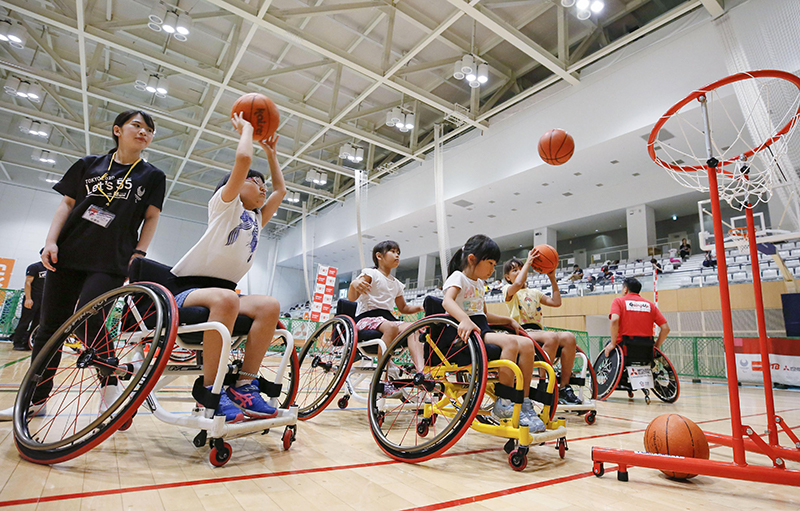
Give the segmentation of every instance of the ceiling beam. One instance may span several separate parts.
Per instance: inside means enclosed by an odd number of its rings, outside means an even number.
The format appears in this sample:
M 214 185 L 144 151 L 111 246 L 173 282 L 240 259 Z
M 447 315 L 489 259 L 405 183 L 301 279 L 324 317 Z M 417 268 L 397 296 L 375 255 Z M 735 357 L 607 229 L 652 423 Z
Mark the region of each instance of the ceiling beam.
M 702 4 L 711 15 L 713 19 L 721 16 L 724 12 L 723 0 L 702 0 Z
M 78 33 L 78 38 L 80 65 L 80 74 L 83 116 L 85 148 L 85 155 L 91 155 L 90 125 L 89 106 L 87 91 L 88 89 L 87 63 L 86 52 L 86 42 L 84 26 L 84 7 L 83 0 L 76 0 L 76 6 Z
M 543 48 L 514 27 L 502 19 L 490 10 L 481 6 L 471 6 L 462 0 L 446 0 L 452 5 L 510 43 L 518 49 L 572 85 L 576 85 L 580 82 L 576 77 L 567 72 L 564 64 Z
M 306 17 L 322 15 L 332 15 L 353 10 L 378 8 L 387 6 L 383 1 L 368 1 L 366 2 L 361 2 L 334 4 L 322 6 L 291 9 L 279 10 L 275 11 L 275 15 L 280 18 L 285 19 L 296 17 Z

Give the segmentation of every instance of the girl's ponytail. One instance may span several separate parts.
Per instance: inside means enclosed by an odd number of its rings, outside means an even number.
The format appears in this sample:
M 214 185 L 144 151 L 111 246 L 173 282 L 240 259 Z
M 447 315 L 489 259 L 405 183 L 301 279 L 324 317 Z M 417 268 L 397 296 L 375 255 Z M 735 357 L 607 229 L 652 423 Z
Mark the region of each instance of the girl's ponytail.
M 454 272 L 463 270 L 462 258 L 463 256 L 463 249 L 459 248 L 453 255 L 450 260 L 448 264 L 448 276 L 454 273 Z

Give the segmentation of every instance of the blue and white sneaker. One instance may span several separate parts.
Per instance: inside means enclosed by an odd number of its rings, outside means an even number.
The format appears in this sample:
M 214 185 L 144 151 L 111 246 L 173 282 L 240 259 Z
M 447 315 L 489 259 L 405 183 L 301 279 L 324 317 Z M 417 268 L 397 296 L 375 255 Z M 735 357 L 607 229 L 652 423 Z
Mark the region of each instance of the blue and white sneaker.
M 244 412 L 249 417 L 261 419 L 272 418 L 277 416 L 277 409 L 271 406 L 265 401 L 261 395 L 258 384 L 258 380 L 253 379 L 250 383 L 237 387 L 228 387 L 226 393 L 232 403 Z
M 225 416 L 225 423 L 235 423 L 243 421 L 245 417 L 242 412 L 227 396 L 226 392 L 221 392 L 219 405 L 214 414 L 216 416 Z M 211 390 L 211 385 L 206 389 Z
M 528 426 L 531 433 L 541 433 L 546 431 L 546 426 L 536 412 L 530 399 L 531 398 L 525 398 L 522 404 L 520 419 L 520 425 Z

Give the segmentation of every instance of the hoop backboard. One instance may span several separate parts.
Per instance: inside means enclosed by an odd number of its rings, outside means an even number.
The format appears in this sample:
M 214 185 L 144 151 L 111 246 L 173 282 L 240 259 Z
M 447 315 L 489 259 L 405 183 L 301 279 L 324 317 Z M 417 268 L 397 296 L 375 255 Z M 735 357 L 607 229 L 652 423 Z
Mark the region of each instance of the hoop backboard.
M 756 229 L 756 243 L 778 243 L 800 239 L 800 231 L 782 229 L 774 225 L 769 225 L 763 212 L 755 212 L 753 216 Z M 698 233 L 700 249 L 704 251 L 714 251 L 715 243 L 713 228 L 713 217 L 711 212 L 710 199 L 698 201 L 698 210 L 700 226 L 700 232 Z M 746 228 L 746 214 L 737 214 L 722 219 L 724 233 L 725 249 L 738 249 L 736 241 L 729 231 L 735 229 Z M 797 209 L 800 205 L 795 195 L 785 209 Z

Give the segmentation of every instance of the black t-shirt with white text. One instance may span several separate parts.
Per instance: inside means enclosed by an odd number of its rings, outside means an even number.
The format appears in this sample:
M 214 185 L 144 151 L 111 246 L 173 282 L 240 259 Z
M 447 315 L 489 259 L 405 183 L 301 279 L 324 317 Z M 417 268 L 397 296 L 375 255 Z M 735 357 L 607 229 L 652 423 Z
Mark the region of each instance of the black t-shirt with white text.
M 87 156 L 75 162 L 58 183 L 53 188 L 63 195 L 75 199 L 75 204 L 67 218 L 58 238 L 58 263 L 54 266 L 79 270 L 101 272 L 123 276 L 127 275 L 127 266 L 138 241 L 138 232 L 150 204 L 162 210 L 166 184 L 166 177 L 162 171 L 142 160 L 131 171 L 131 165 L 111 164 L 113 154 Z M 113 220 L 104 227 L 82 217 L 92 204 L 114 215 Z
M 30 298 L 36 302 L 41 301 L 43 294 L 44 282 L 47 271 L 42 262 L 37 262 L 28 266 L 26 270 L 26 276 L 33 278 L 30 285 L 31 287 L 31 294 Z

